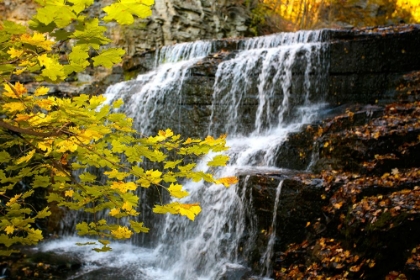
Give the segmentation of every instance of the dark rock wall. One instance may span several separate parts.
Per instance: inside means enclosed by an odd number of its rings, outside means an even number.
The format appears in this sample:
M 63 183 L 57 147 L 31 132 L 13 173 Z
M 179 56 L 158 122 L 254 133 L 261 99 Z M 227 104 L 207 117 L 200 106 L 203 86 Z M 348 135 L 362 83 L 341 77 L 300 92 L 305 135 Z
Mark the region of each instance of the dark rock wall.
M 333 104 L 344 104 L 349 102 L 368 103 L 374 104 L 378 100 L 392 99 L 392 92 L 395 90 L 403 75 L 416 70 L 420 70 L 420 56 L 418 47 L 420 44 L 420 32 L 419 25 L 396 28 L 391 28 L 383 29 L 375 28 L 356 31 L 337 31 L 331 32 L 330 58 L 328 100 Z

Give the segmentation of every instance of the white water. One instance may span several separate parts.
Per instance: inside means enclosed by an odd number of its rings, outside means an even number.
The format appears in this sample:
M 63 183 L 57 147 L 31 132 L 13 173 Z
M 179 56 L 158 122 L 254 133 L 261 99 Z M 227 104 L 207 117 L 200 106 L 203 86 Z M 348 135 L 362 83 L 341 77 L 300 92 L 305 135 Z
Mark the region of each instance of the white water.
M 265 251 L 261 260 L 264 266 L 262 270 L 262 275 L 264 275 L 268 277 L 271 276 L 273 270 L 272 269 L 272 261 L 271 261 L 274 253 L 273 250 L 276 237 L 276 232 L 277 212 L 279 204 L 281 192 L 284 180 L 281 180 L 276 190 L 276 194 L 274 207 L 273 212 L 273 217 L 271 227 L 271 231 L 269 240 Z
M 209 134 L 228 133 L 229 154 L 231 158 L 229 165 L 216 175 L 220 177 L 234 175 L 245 170 L 278 170 L 273 166 L 276 152 L 280 144 L 287 140 L 287 135 L 315 119 L 322 104 L 314 101 L 311 92 L 316 93 L 321 88 L 323 44 L 319 42 L 322 32 L 299 32 L 251 39 L 244 42 L 237 56 L 220 64 L 216 74 L 211 112 L 208 128 L 204 128 Z M 256 235 L 256 225 L 245 228 L 247 216 L 253 224 L 252 195 L 246 195 L 247 175 L 241 189 L 237 185 L 227 189 L 221 186 L 187 182 L 184 186 L 191 194 L 185 201 L 201 202 L 202 212 L 193 223 L 184 217 L 167 216 L 156 249 L 147 249 L 125 244 L 113 244 L 114 251 L 104 254 L 95 254 L 87 247 L 75 247 L 73 239 L 48 243 L 42 250 L 69 250 L 79 255 L 87 264 L 81 274 L 89 275 L 93 271 L 110 267 L 126 275 L 125 279 L 174 279 L 187 280 L 240 279 L 243 274 L 249 272 L 244 256 L 247 250 L 247 241 L 252 242 Z M 106 95 L 109 102 L 122 97 L 126 105 L 122 108 L 129 116 L 135 118 L 136 129 L 147 135 L 157 129 L 166 128 L 167 119 L 177 119 L 182 98 L 180 91 L 192 65 L 208 54 L 213 48 L 211 42 L 199 42 L 192 44 L 183 44 L 162 49 L 156 60 L 157 70 L 140 76 L 134 81 L 116 84 L 108 89 Z M 265 251 L 261 265 L 266 275 L 270 276 L 275 236 L 275 213 L 272 221 L 274 231 Z M 294 68 L 298 59 L 304 68 L 296 80 Z M 254 115 L 243 110 L 248 104 L 258 107 Z M 257 88 L 257 98 L 249 96 L 250 87 Z M 278 189 L 275 207 L 279 206 L 281 185 Z M 198 168 L 207 171 L 204 160 Z M 81 275 L 79 279 L 96 279 Z M 102 279 L 114 279 L 111 274 L 108 278 L 101 275 Z

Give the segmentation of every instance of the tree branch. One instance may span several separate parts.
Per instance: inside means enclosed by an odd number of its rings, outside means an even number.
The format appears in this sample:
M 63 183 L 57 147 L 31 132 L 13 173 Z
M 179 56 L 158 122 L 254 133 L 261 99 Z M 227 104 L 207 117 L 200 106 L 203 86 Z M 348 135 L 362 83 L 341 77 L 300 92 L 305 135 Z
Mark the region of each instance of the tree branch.
M 30 129 L 23 128 L 15 126 L 12 125 L 1 120 L 0 121 L 0 128 L 3 128 L 12 131 L 16 133 L 23 134 L 40 137 L 44 137 L 59 136 L 67 134 L 66 132 L 61 130 L 57 131 L 47 132 L 40 132 Z

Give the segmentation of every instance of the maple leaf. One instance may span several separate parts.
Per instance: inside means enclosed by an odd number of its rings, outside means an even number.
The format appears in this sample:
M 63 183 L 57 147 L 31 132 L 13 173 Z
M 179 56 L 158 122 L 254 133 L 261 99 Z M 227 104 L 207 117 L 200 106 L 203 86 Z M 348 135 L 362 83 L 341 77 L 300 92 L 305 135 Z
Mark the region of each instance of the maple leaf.
M 187 196 L 190 194 L 187 191 L 183 190 L 182 189 L 183 186 L 178 184 L 171 184 L 168 190 L 171 196 L 178 198 L 182 198 Z
M 73 197 L 74 191 L 75 190 L 67 190 L 69 191 L 65 191 L 65 197 Z
M 47 54 L 44 54 L 40 56 L 39 55 L 38 60 L 41 66 L 45 67 L 46 68 L 42 70 L 42 75 L 47 78 L 52 79 L 50 80 L 55 81 L 59 79 L 63 79 L 67 76 L 65 74 L 63 65 L 60 64 L 56 58 L 48 57 Z
M 217 155 L 210 161 L 206 164 L 209 166 L 217 167 L 218 166 L 225 166 L 228 160 L 229 160 L 229 156 L 223 155 Z
M 151 16 L 152 14 L 151 6 L 154 4 L 154 0 L 118 0 L 118 2 L 110 5 L 102 9 L 108 14 L 104 18 L 105 21 L 109 21 L 116 20 L 119 24 L 124 25 L 128 25 L 133 23 L 134 19 L 133 14 L 141 18 L 145 18 Z
M 6 52 L 11 55 L 9 56 L 12 58 L 17 58 L 21 56 L 24 52 L 24 50 L 17 50 L 13 47 L 11 48 Z
M 20 158 L 15 161 L 17 162 L 15 162 L 17 165 L 23 163 L 23 162 L 27 162 L 31 160 L 34 155 L 36 151 L 37 150 L 31 150 L 27 155 Z
M 27 28 L 24 25 L 16 23 L 12 21 L 9 21 L 5 20 L 7 21 L 2 21 L 0 24 L 0 30 L 2 29 L 6 32 L 10 34 L 17 35 L 23 34 L 27 32 Z
M 2 105 L 3 109 L 11 113 L 24 111 L 26 108 L 24 104 L 20 102 L 10 102 Z
M 35 230 L 31 228 L 30 228 L 26 230 L 28 234 L 27 238 L 29 242 L 28 241 L 29 245 L 30 245 L 38 243 L 39 241 L 43 239 L 42 232 L 41 230 L 37 229 Z
M 35 104 L 41 108 L 47 111 L 50 111 L 52 107 L 53 106 L 57 104 L 52 100 L 50 99 L 42 99 L 34 102 L 34 104 Z
M 220 178 L 216 180 L 216 184 L 222 184 L 226 187 L 229 187 L 230 185 L 238 183 L 238 178 L 236 177 L 223 177 L 225 178 Z
M 141 223 L 130 220 L 130 225 L 133 230 L 137 233 L 138 233 L 142 232 L 147 233 L 149 232 L 149 228 L 143 226 L 144 223 L 142 221 Z
M 37 0 L 37 2 L 43 6 L 37 10 L 37 14 L 35 15 L 33 19 L 38 21 L 47 26 L 53 23 L 59 28 L 63 28 L 70 24 L 76 17 L 76 15 L 73 10 L 70 6 L 66 5 L 64 0 L 50 0 L 46 1 L 42 0 Z
M 88 7 L 92 5 L 94 2 L 94 0 L 69 0 L 67 1 L 73 3 L 73 7 L 72 5 L 71 8 L 76 14 L 78 14 Z
M 102 65 L 103 66 L 107 68 L 111 68 L 114 64 L 121 62 L 122 58 L 121 58 L 125 53 L 124 49 L 118 48 L 112 48 L 103 51 L 97 56 L 93 58 L 94 63 L 93 63 L 95 67 Z
M 99 49 L 100 45 L 108 44 L 111 40 L 103 35 L 107 28 L 103 26 L 99 26 L 99 19 L 93 19 L 84 22 L 76 26 L 76 31 L 69 37 L 78 40 L 78 45 L 84 45 L 89 46 L 95 49 Z
M 21 42 L 24 43 L 37 47 L 40 47 L 46 50 L 47 51 L 51 51 L 52 49 L 52 45 L 54 45 L 54 42 L 45 38 L 43 34 L 36 32 L 31 36 L 29 34 L 25 34 L 21 35 Z
M 131 211 L 133 206 L 130 202 L 126 201 L 121 208 L 126 211 Z
M 194 221 L 197 214 L 198 215 L 201 211 L 201 207 L 197 204 L 179 204 L 179 214 L 185 216 L 191 220 Z
M 21 75 L 21 74 L 28 69 L 24 68 L 21 68 L 23 69 L 17 69 L 12 73 L 16 75 Z
M 118 239 L 127 239 L 131 237 L 132 233 L 133 232 L 126 227 L 123 227 L 119 226 L 116 230 L 112 230 L 111 232 L 112 236 L 113 236 Z
M 149 170 L 145 172 L 148 180 L 153 184 L 158 184 L 160 183 L 162 179 L 161 178 L 162 172 L 161 172 L 158 170 Z
M 56 151 L 60 153 L 64 153 L 68 151 L 73 152 L 77 150 L 78 149 L 78 145 L 74 143 L 75 142 L 70 139 L 67 140 L 67 139 L 55 144 L 57 147 Z
M 179 214 L 185 216 L 189 219 L 193 221 L 195 220 L 196 215 L 197 215 L 201 212 L 201 208 L 198 203 L 197 205 L 196 203 L 190 204 L 182 204 L 177 202 L 173 202 L 173 203 L 168 204 L 161 206 L 162 205 L 157 205 L 153 208 L 153 212 L 155 213 L 164 214 L 168 213 L 175 214 Z
M 16 116 L 15 121 L 20 122 L 26 121 L 33 117 L 33 116 L 31 113 L 30 115 L 24 114 L 16 114 Z
M 51 212 L 49 211 L 49 207 L 47 207 L 37 213 L 36 218 L 41 219 L 47 217 L 51 215 Z
M 6 206 L 10 206 L 16 203 L 18 199 L 21 199 L 19 198 L 23 195 L 21 194 L 16 194 L 14 197 L 9 200 L 6 204 Z
M 81 45 L 76 45 L 78 46 L 73 47 L 72 51 L 69 55 L 70 64 L 64 66 L 65 72 L 67 74 L 69 74 L 73 72 L 80 72 L 86 69 L 90 64 L 88 60 L 89 56 L 88 51 L 89 53 L 89 48 L 85 45 L 79 46 Z
M 5 232 L 8 234 L 13 234 L 13 233 L 15 229 L 13 225 L 10 225 L 5 228 Z
M 119 180 L 123 180 L 125 178 L 130 175 L 129 173 L 121 172 L 115 169 L 112 169 L 112 171 L 107 171 L 103 173 L 108 176 L 108 178 L 112 179 L 115 178 Z
M 118 208 L 114 208 L 110 210 L 109 215 L 114 216 L 118 215 L 119 213 L 120 215 L 120 210 Z
M 124 182 L 113 182 L 111 186 L 111 189 L 115 189 L 118 190 L 123 193 L 127 193 L 128 190 L 133 190 L 133 191 L 137 189 L 137 187 L 135 183 L 131 182 L 126 183 Z
M 3 95 L 12 98 L 19 98 L 26 93 L 27 93 L 27 90 L 24 85 L 19 82 L 18 82 L 13 86 L 8 85 L 10 84 L 5 84 L 4 86 L 5 92 L 4 90 Z

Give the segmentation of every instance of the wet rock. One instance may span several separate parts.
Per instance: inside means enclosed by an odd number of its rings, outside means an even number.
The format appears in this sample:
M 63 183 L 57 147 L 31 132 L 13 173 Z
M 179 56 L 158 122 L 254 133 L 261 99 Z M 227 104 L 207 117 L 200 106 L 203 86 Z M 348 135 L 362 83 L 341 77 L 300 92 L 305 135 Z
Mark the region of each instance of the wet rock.
M 221 271 L 217 274 L 216 279 L 225 280 L 239 280 L 244 279 L 245 276 L 250 273 L 250 269 L 244 266 L 236 264 L 227 263 L 222 267 L 222 271 Z
M 309 229 L 305 227 L 309 221 L 317 221 L 319 224 L 319 232 L 322 231 L 326 222 L 321 210 L 326 203 L 321 197 L 322 191 L 322 182 L 318 180 L 309 180 L 305 182 L 295 177 L 297 172 L 292 172 L 288 174 L 278 174 L 242 175 L 240 181 L 241 191 L 246 192 L 246 197 L 247 201 L 252 201 L 252 207 L 247 209 L 249 218 L 245 227 L 256 232 L 256 236 L 249 234 L 244 237 L 244 247 L 243 251 L 246 259 L 254 274 L 258 274 L 262 269 L 260 259 L 264 254 L 267 247 L 268 241 L 275 230 L 276 238 L 273 250 L 276 252 L 281 252 L 285 250 L 289 244 L 301 241 L 308 235 Z M 277 189 L 283 180 L 276 216 L 275 225 L 275 229 L 273 227 L 273 214 Z
M 37 278 L 42 279 L 63 279 L 71 274 L 73 274 L 82 267 L 82 263 L 78 258 L 73 255 L 57 254 L 53 252 L 39 252 L 32 250 L 22 250 L 23 254 L 18 254 L 8 258 L 7 263 L 3 263 L 4 271 L 8 271 L 10 279 L 33 279 Z

